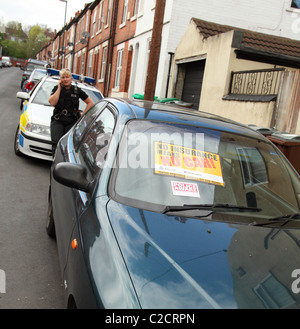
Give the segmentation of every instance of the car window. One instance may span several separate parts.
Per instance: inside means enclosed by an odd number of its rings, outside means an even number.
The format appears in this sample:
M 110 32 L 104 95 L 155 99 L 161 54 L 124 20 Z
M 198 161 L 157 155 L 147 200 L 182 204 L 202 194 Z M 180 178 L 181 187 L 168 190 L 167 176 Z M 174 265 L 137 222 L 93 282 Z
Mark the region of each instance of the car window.
M 39 88 L 32 101 L 32 103 L 50 106 L 49 102 L 48 101 L 49 98 L 52 90 L 57 83 L 58 82 L 53 81 L 45 80 L 43 84 L 42 82 L 39 86 Z
M 161 210 L 168 206 L 181 206 L 185 204 L 226 204 L 247 207 L 257 207 L 263 210 L 250 215 L 270 217 L 288 213 L 300 212 L 295 188 L 299 192 L 299 178 L 291 179 L 287 163 L 270 143 L 240 135 L 209 129 L 175 124 L 154 122 L 141 120 L 134 120 L 128 123 L 120 143 L 117 160 L 113 170 L 110 192 L 118 201 L 132 206 L 143 205 L 144 209 L 154 209 Z M 292 181 L 297 182 L 298 188 L 293 185 Z
M 30 78 L 33 80 L 40 80 L 44 75 L 45 77 L 46 71 L 45 72 L 39 71 L 35 71 Z
M 92 180 L 95 176 L 101 169 L 103 166 L 105 161 L 108 148 L 112 135 L 115 124 L 115 119 L 113 113 L 107 108 L 105 108 L 91 125 L 84 137 L 79 147 L 77 152 L 80 163 L 84 164 L 88 170 L 88 178 Z
M 80 120 L 76 125 L 73 136 L 73 143 L 76 150 L 77 150 L 82 139 L 84 135 L 88 129 L 91 124 L 99 114 L 104 108 L 106 106 L 107 102 L 102 102 L 97 104 L 91 108 L 87 112 Z
M 46 64 L 48 63 L 34 63 L 30 62 L 28 63 L 27 64 L 25 70 L 29 71 L 33 71 L 35 69 L 44 69 Z
M 98 91 L 89 89 L 87 88 L 81 87 L 81 88 L 92 100 L 94 104 L 98 102 L 98 101 L 102 99 L 102 95 Z M 80 99 L 80 103 L 79 108 L 82 112 L 86 106 L 86 103 Z

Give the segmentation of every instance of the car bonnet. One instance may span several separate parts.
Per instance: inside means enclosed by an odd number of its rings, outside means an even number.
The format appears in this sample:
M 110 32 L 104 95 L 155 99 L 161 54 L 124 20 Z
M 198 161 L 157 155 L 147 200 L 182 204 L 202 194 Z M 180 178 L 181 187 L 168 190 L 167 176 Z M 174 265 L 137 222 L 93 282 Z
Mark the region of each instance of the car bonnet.
M 39 104 L 29 103 L 26 109 L 26 113 L 29 120 L 32 123 L 40 124 L 46 126 L 50 127 L 51 116 L 53 115 L 53 107 L 51 106 L 46 106 Z
M 295 288 L 296 280 L 292 275 L 300 262 L 300 230 L 287 230 L 236 224 L 176 216 L 171 216 L 122 205 L 111 200 L 108 204 L 107 211 L 115 234 L 142 308 L 282 308 L 287 307 L 298 308 L 300 297 Z

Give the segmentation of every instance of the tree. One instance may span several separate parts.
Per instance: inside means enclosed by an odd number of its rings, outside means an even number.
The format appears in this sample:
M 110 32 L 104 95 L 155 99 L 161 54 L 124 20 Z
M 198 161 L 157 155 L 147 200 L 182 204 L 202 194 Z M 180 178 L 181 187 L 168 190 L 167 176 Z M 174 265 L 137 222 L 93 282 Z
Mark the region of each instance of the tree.
M 46 31 L 50 30 L 45 26 L 34 25 L 29 28 L 28 33 L 25 33 L 20 22 L 10 21 L 6 26 L 6 34 L 9 35 L 9 38 L 4 38 L 4 35 L 0 33 L 2 49 L 2 55 L 13 57 L 22 58 L 36 58 L 36 55 L 40 50 L 44 43 L 45 43 L 50 39 L 46 35 Z
M 7 23 L 6 28 L 10 29 L 11 30 L 10 33 L 16 37 L 22 37 L 22 36 L 24 33 L 22 28 L 22 24 L 18 22 L 14 21 L 11 21 Z
M 37 53 L 39 52 L 42 46 L 48 39 L 45 35 L 43 29 L 38 25 L 34 25 L 30 30 L 28 34 L 27 56 L 29 58 L 35 58 Z

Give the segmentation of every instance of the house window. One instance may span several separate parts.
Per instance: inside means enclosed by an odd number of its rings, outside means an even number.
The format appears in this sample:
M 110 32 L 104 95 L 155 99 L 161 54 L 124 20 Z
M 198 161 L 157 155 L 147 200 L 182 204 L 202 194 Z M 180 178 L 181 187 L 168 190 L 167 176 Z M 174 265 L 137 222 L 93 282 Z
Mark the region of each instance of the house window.
M 230 85 L 229 94 L 222 98 L 228 100 L 251 101 L 269 101 L 276 100 L 278 93 L 281 79 L 284 69 L 280 68 L 276 68 L 274 69 L 251 70 L 243 71 L 238 71 L 232 72 Z
M 125 24 L 126 20 L 128 5 L 128 0 L 125 0 L 124 3 L 123 13 L 122 18 L 121 24 Z
M 142 15 L 143 14 L 144 6 L 144 0 L 140 0 L 139 2 L 138 11 L 139 15 Z
M 102 80 L 104 79 L 106 64 L 107 51 L 107 47 L 104 47 L 103 50 L 102 60 L 101 69 L 100 79 Z
M 83 53 L 82 56 L 81 67 L 80 74 L 82 75 L 83 74 L 85 57 L 85 53 Z
M 122 65 L 123 49 L 122 49 L 118 51 L 117 59 L 117 63 L 115 79 L 115 83 L 114 87 L 116 88 L 120 86 L 120 81 Z
M 77 71 L 77 55 L 76 53 L 74 60 L 73 69 L 76 74 Z
M 93 55 L 93 51 L 91 51 L 90 54 L 89 61 L 88 72 L 88 76 L 91 76 L 92 64 Z
M 137 13 L 138 9 L 138 0 L 135 0 L 134 3 L 134 10 L 133 15 L 134 17 Z
M 97 29 L 98 31 L 102 29 L 103 27 L 103 11 L 102 13 L 103 6 L 103 2 L 101 2 L 99 8 L 99 12 L 98 25 Z
M 106 21 L 106 25 L 109 25 L 110 14 L 111 8 L 111 0 L 109 0 L 108 4 L 108 8 Z
M 96 20 L 97 8 L 94 14 L 93 20 L 92 35 L 93 37 L 95 34 L 96 24 Z
M 88 26 L 89 16 L 89 12 L 87 12 L 86 16 L 85 27 L 85 31 L 88 31 Z
M 293 0 L 291 3 L 291 7 L 294 8 L 300 8 L 300 0 Z
M 77 32 L 76 38 L 76 42 L 79 42 L 81 38 L 81 36 L 84 31 L 83 32 L 84 22 L 82 18 L 78 24 L 79 27 L 78 28 L 76 34 Z

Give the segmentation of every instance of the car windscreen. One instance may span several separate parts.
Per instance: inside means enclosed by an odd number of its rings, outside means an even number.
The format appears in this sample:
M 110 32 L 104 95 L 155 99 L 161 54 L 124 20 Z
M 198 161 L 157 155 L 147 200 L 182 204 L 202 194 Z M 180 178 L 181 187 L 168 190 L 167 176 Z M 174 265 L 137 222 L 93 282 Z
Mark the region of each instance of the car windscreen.
M 25 70 L 28 71 L 33 71 L 35 69 L 41 69 L 45 68 L 45 64 L 29 63 L 28 63 Z
M 46 80 L 38 86 L 38 89 L 32 101 L 32 103 L 50 106 L 49 102 L 48 101 L 50 96 L 53 89 L 57 84 L 57 81 L 50 80 Z M 95 103 L 99 100 L 103 98 L 102 97 L 101 93 L 87 88 L 81 87 L 81 89 L 87 93 L 87 95 L 91 97 L 94 103 Z M 82 111 L 86 108 L 86 103 L 80 99 L 79 104 L 79 110 Z
M 46 75 L 46 70 L 44 71 L 34 71 L 31 76 L 30 79 L 33 80 L 39 80 L 44 76 Z
M 94 104 L 98 102 L 98 101 L 102 99 L 102 94 L 97 91 L 91 89 L 85 88 L 81 88 L 92 100 Z M 83 111 L 86 105 L 80 98 L 80 110 Z
M 110 192 L 113 198 L 122 203 L 135 207 L 141 207 L 147 210 L 163 211 L 167 207 L 193 205 L 231 205 L 251 210 L 251 214 L 262 218 L 295 212 L 299 214 L 297 195 L 300 191 L 299 178 L 290 168 L 286 161 L 272 144 L 259 139 L 251 138 L 226 131 L 221 131 L 193 126 L 146 120 L 135 120 L 128 123 L 121 140 L 111 179 Z M 252 212 L 256 208 L 261 211 Z

